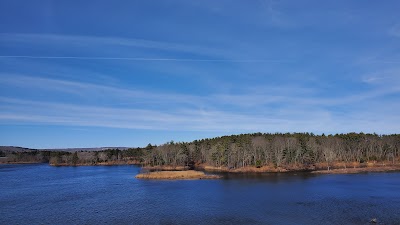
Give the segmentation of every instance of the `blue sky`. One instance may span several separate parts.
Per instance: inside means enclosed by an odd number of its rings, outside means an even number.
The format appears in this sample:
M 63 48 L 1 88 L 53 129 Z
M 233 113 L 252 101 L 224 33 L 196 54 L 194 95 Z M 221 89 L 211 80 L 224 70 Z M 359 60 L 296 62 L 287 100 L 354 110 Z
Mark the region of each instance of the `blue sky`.
M 150 1 L 14 1 L 0 1 L 0 145 L 12 145 L 39 148 L 113 146 L 144 146 L 148 143 L 161 144 L 171 140 L 184 141 L 230 134 L 257 132 L 311 132 L 318 133 L 371 132 L 383 134 L 400 133 L 400 3 L 396 1 L 329 1 L 213 0 L 191 1 L 182 0 Z

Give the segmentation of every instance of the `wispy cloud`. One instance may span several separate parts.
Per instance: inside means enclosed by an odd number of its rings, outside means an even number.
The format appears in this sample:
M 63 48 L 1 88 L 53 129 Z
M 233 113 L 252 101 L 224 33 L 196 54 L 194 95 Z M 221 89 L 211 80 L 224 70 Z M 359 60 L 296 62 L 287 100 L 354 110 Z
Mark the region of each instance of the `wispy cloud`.
M 32 96 L 23 98 L 7 97 L 0 97 L 0 124 L 40 124 L 74 126 L 104 127 L 134 129 L 163 130 L 239 132 L 252 131 L 306 131 L 311 130 L 324 132 L 327 127 L 333 131 L 351 131 L 352 126 L 366 128 L 362 131 L 376 131 L 383 130 L 375 125 L 387 120 L 398 121 L 399 117 L 390 112 L 383 112 L 383 117 L 374 123 L 374 111 L 379 112 L 379 104 L 387 104 L 383 101 L 377 101 L 373 99 L 390 93 L 398 93 L 400 88 L 384 91 L 379 90 L 343 97 L 315 96 L 314 92 L 300 88 L 289 93 L 285 90 L 292 87 L 279 89 L 271 87 L 269 91 L 264 92 L 257 88 L 257 92 L 240 94 L 212 94 L 199 96 L 193 95 L 125 89 L 117 86 L 108 86 L 81 82 L 17 75 L 7 75 L 1 74 L 0 80 L 3 85 L 12 89 L 21 88 L 26 92 L 30 89 L 43 93 L 48 92 L 52 93 L 63 92 L 70 96 L 75 95 L 80 99 L 89 98 L 103 98 L 102 103 L 95 100 L 81 103 L 77 100 L 73 103 L 61 102 L 54 102 L 47 100 L 29 100 Z M 352 107 L 357 106 L 357 110 L 347 109 L 345 115 L 324 108 L 346 106 Z M 377 108 L 367 113 L 359 113 L 372 104 L 377 104 Z M 390 131 L 395 131 L 394 126 Z M 103 100 L 109 99 L 108 103 Z M 364 125 L 368 123 L 371 127 Z
M 390 28 L 388 34 L 389 32 L 389 35 L 396 37 L 400 37 L 400 24 L 397 24 L 395 25 Z
M 203 45 L 174 43 L 139 39 L 114 37 L 85 36 L 75 35 L 10 33 L 0 33 L 0 46 L 16 45 L 16 49 L 21 48 L 21 52 L 26 52 L 26 50 L 40 52 L 37 54 L 7 54 L 0 55 L 0 59 L 35 59 L 58 60 L 92 60 L 125 61 L 188 62 L 243 63 L 291 63 L 296 62 L 292 59 L 272 57 L 259 54 L 258 46 L 244 42 L 230 41 L 214 39 L 217 42 L 215 47 L 208 47 Z M 43 54 L 41 50 L 43 47 L 50 50 L 47 54 Z M 180 57 L 171 57 L 171 54 L 175 56 Z
M 242 129 L 254 129 L 254 119 L 261 123 L 278 123 L 280 120 L 262 118 L 260 117 L 252 118 L 245 115 L 216 111 L 192 110 L 177 110 L 171 113 L 152 110 L 130 109 L 104 107 L 86 106 L 82 106 L 71 104 L 49 103 L 34 101 L 29 101 L 6 98 L 0 98 L 1 104 L 8 104 L 0 114 L 0 120 L 6 123 L 11 121 L 37 123 L 54 124 L 76 126 L 91 126 L 121 128 L 142 129 L 165 130 L 217 131 L 222 131 Z
M 40 59 L 65 59 L 88 60 L 116 60 L 139 61 L 171 61 L 194 62 L 254 62 L 262 63 L 269 62 L 273 63 L 286 62 L 291 62 L 291 60 L 284 59 L 256 58 L 243 58 L 243 49 L 238 49 L 237 45 L 224 48 L 200 46 L 192 44 L 185 44 L 166 42 L 127 38 L 72 35 L 46 34 L 5 33 L 0 35 L 1 42 L 4 46 L 17 43 L 22 47 L 29 46 L 29 49 L 42 46 L 52 46 L 56 49 L 62 49 L 66 51 L 70 54 L 74 50 L 80 53 L 78 55 L 63 55 L 57 54 L 41 55 L 1 55 L 0 58 L 17 58 Z M 185 53 L 184 57 L 177 58 L 169 57 L 161 57 L 165 54 L 159 51 L 178 53 Z M 129 57 L 124 55 L 140 54 L 144 55 L 137 57 Z M 150 49 L 155 51 L 150 57 L 146 57 Z M 161 56 L 154 58 L 154 54 Z M 97 52 L 97 56 L 92 55 Z M 141 49 L 147 49 L 143 52 Z M 60 53 L 65 54 L 65 52 Z
M 226 93 L 210 93 L 207 95 L 202 95 L 184 94 L 136 89 L 129 89 L 119 86 L 102 85 L 77 81 L 64 80 L 15 74 L 8 74 L 0 73 L 0 81 L 4 86 L 16 91 L 20 89 L 24 91 L 55 93 L 68 93 L 70 98 L 74 96 L 82 100 L 94 98 L 94 99 L 103 98 L 103 105 L 107 99 L 113 104 L 119 104 L 127 106 L 147 103 L 141 107 L 145 107 L 149 104 L 157 104 L 159 108 L 173 105 L 175 107 L 185 107 L 189 106 L 196 108 L 222 108 L 227 105 L 238 107 L 237 109 L 243 109 L 243 107 L 254 107 L 259 108 L 271 104 L 309 106 L 328 106 L 343 105 L 361 102 L 393 93 L 400 93 L 400 87 L 396 85 L 387 86 L 380 88 L 344 96 L 340 97 L 320 96 L 316 89 L 297 87 L 289 85 L 280 87 L 268 86 L 260 86 L 252 88 L 243 88 L 241 93 L 228 94 Z M 368 81 L 371 82 L 374 77 L 370 77 Z
M 265 18 L 267 18 L 265 22 L 269 25 L 278 27 L 285 28 L 293 26 L 293 24 L 288 21 L 287 17 L 285 17 L 283 12 L 278 8 L 279 1 L 273 0 L 259 0 L 260 5 L 265 9 Z
M 378 90 L 379 90 L 377 94 L 381 94 L 381 96 L 384 96 L 384 94 L 399 94 L 400 92 L 400 67 L 390 67 L 392 68 L 387 68 L 372 72 L 367 74 L 363 76 L 362 81 Z
M 34 76 L 16 74 L 0 73 L 0 80 L 2 84 L 25 89 L 42 90 L 47 90 L 57 92 L 64 92 L 83 96 L 101 94 L 118 97 L 119 100 L 137 98 L 146 101 L 188 103 L 198 104 L 202 101 L 216 101 L 217 104 L 225 103 L 230 104 L 250 104 L 255 100 L 254 104 L 265 102 L 301 101 L 303 103 L 308 102 L 300 99 L 309 100 L 309 104 L 316 100 L 315 104 L 325 104 L 321 101 L 326 101 L 327 104 L 342 101 L 344 99 L 336 99 L 332 97 L 318 97 L 319 93 L 316 88 L 306 88 L 289 84 L 282 86 L 257 86 L 250 88 L 246 86 L 237 89 L 236 93 L 232 94 L 211 93 L 199 96 L 195 95 L 142 90 L 138 88 L 133 89 L 129 89 L 119 86 L 103 85 L 85 82 Z M 371 74 L 364 77 L 362 81 L 369 83 L 376 83 L 377 80 L 386 80 L 387 87 L 376 89 L 371 89 L 368 91 L 347 95 L 345 102 L 355 102 L 381 96 L 400 91 L 400 87 L 397 84 L 399 76 L 395 69 L 386 72 Z
M 260 131 L 272 132 L 277 131 L 307 131 L 311 130 L 319 132 L 334 132 L 340 131 L 347 132 L 356 130 L 367 132 L 397 132 L 397 126 L 381 127 L 379 126 L 388 123 L 394 124 L 400 121 L 398 114 L 392 114 L 377 121 L 373 121 L 374 112 L 345 115 L 339 118 L 325 111 L 285 111 L 281 112 L 284 116 L 273 113 L 268 115 L 259 114 L 237 113 L 218 111 L 180 110 L 170 113 L 151 110 L 127 109 L 123 109 L 104 107 L 82 106 L 71 104 L 64 104 L 48 102 L 29 101 L 13 99 L 0 98 L 1 105 L 8 104 L 0 113 L 0 120 L 2 124 L 43 124 L 73 126 L 83 126 L 137 129 L 162 130 L 193 131 L 245 132 Z
M 179 58 L 148 58 L 126 57 L 96 57 L 74 56 L 43 56 L 13 55 L 0 55 L 0 58 L 14 58 L 37 59 L 64 59 L 87 60 L 115 60 L 138 61 L 162 61 L 166 62 L 168 61 L 191 62 L 225 62 L 248 63 L 258 63 L 272 62 L 280 63 L 278 62 L 284 63 L 293 62 L 290 60 L 276 60 L 270 59 L 272 60 L 266 59 L 201 59 Z
M 115 37 L 88 36 L 80 35 L 56 34 L 45 34 L 23 33 L 2 33 L 0 36 L 0 40 L 9 43 L 24 43 L 32 45 L 43 45 L 66 44 L 67 46 L 71 46 L 83 48 L 99 46 L 108 47 L 106 46 L 118 47 L 116 46 L 125 47 L 144 48 L 171 51 L 192 53 L 200 55 L 213 55 L 224 54 L 220 50 L 203 46 L 198 46 L 167 42 L 139 39 Z
M 81 98 L 100 98 L 100 97 L 112 99 L 118 99 L 119 102 L 141 103 L 145 102 L 151 104 L 157 103 L 158 104 L 169 103 L 167 104 L 175 103 L 198 104 L 201 99 L 192 96 L 168 93 L 162 93 L 158 94 L 154 92 L 130 89 L 113 86 L 109 86 L 90 83 L 55 79 L 48 78 L 27 76 L 15 74 L 0 74 L 0 82 L 4 85 L 20 88 L 26 91 L 32 90 L 35 91 L 50 91 L 56 93 L 62 92 L 75 95 Z

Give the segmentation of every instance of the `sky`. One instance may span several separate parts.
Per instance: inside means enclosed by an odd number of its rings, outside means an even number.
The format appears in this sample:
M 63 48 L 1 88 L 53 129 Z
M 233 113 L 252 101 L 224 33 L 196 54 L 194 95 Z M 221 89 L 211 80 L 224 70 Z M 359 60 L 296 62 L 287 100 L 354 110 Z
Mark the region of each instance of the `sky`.
M 400 133 L 400 1 L 381 1 L 341 0 L 337 1 L 213 0 L 192 1 L 182 0 L 116 1 L 92 0 L 80 1 L 68 0 L 0 1 L 0 145 L 45 148 L 117 146 L 140 147 L 151 143 L 157 145 L 173 140 L 178 142 L 232 134 L 259 132 L 311 132 L 318 134 L 357 132 L 385 134 Z

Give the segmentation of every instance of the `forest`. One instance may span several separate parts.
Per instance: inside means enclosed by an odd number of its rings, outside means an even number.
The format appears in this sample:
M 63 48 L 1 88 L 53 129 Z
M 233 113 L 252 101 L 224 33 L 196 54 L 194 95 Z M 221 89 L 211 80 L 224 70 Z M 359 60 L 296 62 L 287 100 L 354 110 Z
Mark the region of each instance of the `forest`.
M 327 169 L 337 166 L 339 162 L 342 167 L 371 162 L 381 162 L 387 164 L 398 164 L 400 153 L 400 134 L 386 135 L 355 133 L 328 135 L 315 135 L 311 133 L 253 133 L 218 137 L 198 140 L 190 142 L 177 142 L 171 141 L 159 146 L 149 144 L 143 148 L 131 148 L 126 150 L 110 149 L 99 151 L 83 151 L 73 152 L 51 151 L 36 151 L 7 153 L 1 152 L 3 158 L 8 158 L 8 162 L 48 162 L 52 165 L 102 165 L 125 164 L 138 164 L 151 167 L 160 167 L 164 166 L 175 167 L 198 167 L 206 165 L 212 167 L 221 167 L 231 170 L 249 167 L 259 168 L 266 166 L 276 168 L 301 169 L 312 169 L 317 165 L 324 165 Z
M 163 165 L 182 166 L 191 162 L 195 164 L 205 164 L 216 167 L 225 167 L 229 169 L 235 169 L 245 167 L 261 167 L 265 166 L 280 167 L 285 167 L 308 168 L 313 165 L 320 163 L 326 164 L 328 168 L 335 163 L 342 163 L 344 167 L 352 163 L 379 162 L 384 162 L 393 164 L 397 163 L 399 157 L 400 143 L 400 135 L 380 135 L 374 134 L 354 133 L 330 135 L 315 135 L 311 133 L 256 133 L 252 134 L 246 134 L 226 136 L 209 139 L 198 140 L 188 143 L 179 143 L 169 142 L 143 154 L 143 161 L 145 165 L 158 166 Z

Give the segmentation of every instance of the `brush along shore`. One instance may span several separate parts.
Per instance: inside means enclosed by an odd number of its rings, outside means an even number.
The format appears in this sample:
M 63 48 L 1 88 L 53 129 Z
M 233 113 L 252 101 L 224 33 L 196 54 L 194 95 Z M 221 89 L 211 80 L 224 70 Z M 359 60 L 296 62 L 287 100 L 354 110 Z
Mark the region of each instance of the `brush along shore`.
M 326 170 L 312 171 L 312 173 L 321 174 L 354 174 L 359 173 L 378 172 L 389 172 L 400 171 L 400 167 L 398 166 L 384 166 L 380 167 L 374 167 L 354 168 L 348 168 L 334 169 Z
M 213 172 L 236 173 L 273 173 L 296 172 L 300 171 L 321 174 L 350 174 L 355 173 L 378 172 L 387 172 L 400 171 L 400 164 L 396 163 L 388 162 L 380 163 L 382 162 L 364 162 L 366 163 L 350 162 L 346 163 L 342 162 L 335 162 L 331 163 L 317 163 L 310 165 L 295 164 L 291 165 L 285 165 L 277 168 L 274 164 L 258 167 L 252 166 L 248 166 L 236 168 L 231 168 L 224 166 L 219 167 L 213 166 L 206 164 L 196 164 L 195 167 L 196 170 Z M 166 165 L 162 166 L 146 166 L 142 168 L 148 171 L 186 171 L 188 167 L 180 166 L 171 166 Z
M 171 180 L 180 180 L 201 179 L 217 179 L 221 178 L 221 176 L 215 175 L 208 175 L 201 171 L 188 170 L 186 171 L 158 171 L 145 173 L 141 173 L 137 175 L 136 174 L 136 178 L 141 179 L 152 179 Z

